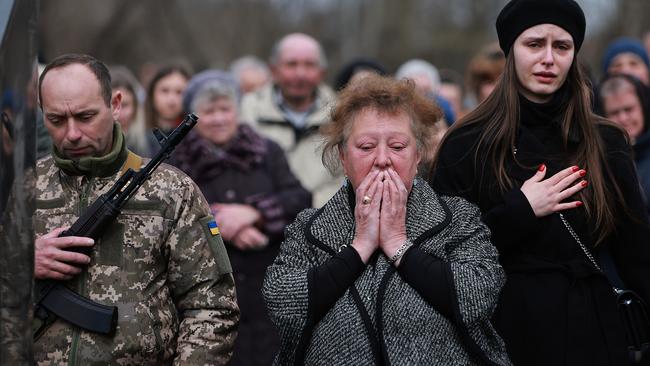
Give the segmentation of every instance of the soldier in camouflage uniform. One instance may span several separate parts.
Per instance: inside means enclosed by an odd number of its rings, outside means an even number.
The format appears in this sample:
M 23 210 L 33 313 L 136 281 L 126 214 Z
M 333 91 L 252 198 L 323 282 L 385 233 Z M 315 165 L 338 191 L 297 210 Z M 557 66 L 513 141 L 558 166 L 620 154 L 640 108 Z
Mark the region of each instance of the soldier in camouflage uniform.
M 119 124 L 113 122 L 119 111 L 120 93 L 111 94 L 108 72 L 103 64 L 88 56 L 66 54 L 47 66 L 40 79 L 41 105 L 54 146 L 53 154 L 37 162 L 35 233 L 35 276 L 37 280 L 57 279 L 76 292 L 97 302 L 118 307 L 118 321 L 116 331 L 109 336 L 84 331 L 59 318 L 55 320 L 35 339 L 34 356 L 37 365 L 160 365 L 167 364 L 190 365 L 224 365 L 231 356 L 239 316 L 230 264 L 221 238 L 213 224 L 206 201 L 192 180 L 176 169 L 163 164 L 129 201 L 116 221 L 96 243 L 85 237 L 57 237 L 67 226 L 71 225 L 84 209 L 115 183 L 129 156 Z M 95 245 L 90 256 L 64 250 L 69 247 Z

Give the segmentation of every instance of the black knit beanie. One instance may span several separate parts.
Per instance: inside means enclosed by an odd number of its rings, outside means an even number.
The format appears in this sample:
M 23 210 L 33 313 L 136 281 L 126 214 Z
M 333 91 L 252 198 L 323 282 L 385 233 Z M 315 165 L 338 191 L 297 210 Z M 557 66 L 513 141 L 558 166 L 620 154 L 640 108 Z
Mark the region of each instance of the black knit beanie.
M 514 42 L 519 35 L 529 28 L 541 24 L 553 24 L 562 28 L 572 36 L 576 52 L 580 49 L 584 39 L 586 24 L 584 13 L 578 4 L 572 0 L 511 0 L 502 10 L 499 15 L 496 22 L 496 28 L 500 46 L 504 53 L 508 55 Z

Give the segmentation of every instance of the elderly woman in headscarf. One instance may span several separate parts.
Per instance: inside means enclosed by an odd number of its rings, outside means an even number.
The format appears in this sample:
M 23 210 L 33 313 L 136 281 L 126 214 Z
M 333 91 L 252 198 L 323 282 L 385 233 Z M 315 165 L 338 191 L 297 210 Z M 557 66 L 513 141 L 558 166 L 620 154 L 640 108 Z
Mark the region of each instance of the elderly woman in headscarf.
M 480 221 L 480 211 L 463 199 L 438 196 L 422 179 L 416 177 L 417 166 L 429 147 L 435 123 L 440 117 L 440 109 L 416 90 L 412 81 L 370 75 L 344 89 L 332 115 L 332 121 L 325 129 L 324 161 L 330 170 L 341 164 L 347 177 L 344 185 L 322 208 L 304 210 L 287 230 L 287 236 L 273 265 L 268 268 L 264 284 L 264 295 L 270 315 L 280 332 L 281 349 L 274 363 L 282 365 L 364 365 L 373 364 L 420 365 L 435 364 L 454 365 L 481 364 L 500 365 L 509 364 L 504 345 L 489 321 L 495 307 L 499 291 L 505 279 L 487 229 Z
M 633 38 L 623 37 L 610 43 L 604 53 L 602 61 L 602 68 L 603 74 L 624 74 L 634 76 L 643 83 L 646 87 L 650 86 L 650 58 L 644 46 L 639 40 Z
M 192 111 L 200 117 L 195 128 L 175 151 L 172 163 L 188 174 L 199 186 L 212 208 L 222 236 L 226 244 L 233 269 L 241 315 L 238 337 L 231 365 L 250 364 L 269 364 L 278 347 L 278 336 L 265 311 L 261 291 L 264 272 L 274 259 L 283 236 L 284 227 L 294 219 L 298 212 L 310 206 L 311 194 L 303 188 L 289 168 L 284 154 L 278 145 L 259 135 L 247 125 L 238 123 L 238 109 L 239 95 L 237 85 L 231 75 L 214 69 L 196 75 L 188 84 L 183 104 L 186 111 Z

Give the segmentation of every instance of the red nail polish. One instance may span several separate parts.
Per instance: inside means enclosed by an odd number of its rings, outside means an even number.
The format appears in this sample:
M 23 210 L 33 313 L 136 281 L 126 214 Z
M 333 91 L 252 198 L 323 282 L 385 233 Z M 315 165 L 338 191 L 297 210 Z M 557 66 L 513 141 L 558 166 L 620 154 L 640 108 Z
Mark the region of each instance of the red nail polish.
M 584 177 L 586 175 L 586 171 L 585 170 L 581 170 L 579 175 L 582 177 Z
M 544 171 L 546 167 L 545 168 L 545 164 L 541 164 L 538 169 L 539 173 L 540 172 Z
M 576 172 L 581 169 L 577 166 L 573 166 L 572 169 L 573 172 Z
M 580 207 L 583 206 L 583 203 L 579 201 L 577 202 L 576 203 L 576 207 Z
M 584 188 L 585 187 L 588 185 L 588 182 L 586 181 L 582 181 L 581 184 Z

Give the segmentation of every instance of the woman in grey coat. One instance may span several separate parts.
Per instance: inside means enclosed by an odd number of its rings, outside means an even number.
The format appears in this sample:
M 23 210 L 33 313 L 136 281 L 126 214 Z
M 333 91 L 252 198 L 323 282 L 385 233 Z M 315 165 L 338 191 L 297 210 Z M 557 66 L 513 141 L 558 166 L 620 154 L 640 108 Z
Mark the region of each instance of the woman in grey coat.
M 326 139 L 322 160 L 333 170 L 340 162 L 347 177 L 344 185 L 323 208 L 304 210 L 288 229 L 278 257 L 267 272 L 263 290 L 269 312 L 281 335 L 281 349 L 274 362 L 281 365 L 462 365 L 475 364 L 510 365 L 503 343 L 489 321 L 505 278 L 494 247 L 490 244 L 488 228 L 481 223 L 479 209 L 460 198 L 440 197 L 422 180 L 416 177 L 417 167 L 430 145 L 441 110 L 414 91 L 413 83 L 379 76 L 369 76 L 345 88 L 324 132 Z

